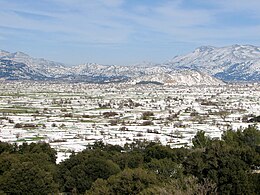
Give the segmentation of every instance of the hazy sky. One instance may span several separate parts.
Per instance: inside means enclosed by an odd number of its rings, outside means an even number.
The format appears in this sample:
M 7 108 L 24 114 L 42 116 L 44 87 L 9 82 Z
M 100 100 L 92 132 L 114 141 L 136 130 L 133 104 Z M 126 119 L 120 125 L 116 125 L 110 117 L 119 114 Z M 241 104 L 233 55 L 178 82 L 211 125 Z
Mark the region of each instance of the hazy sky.
M 41 57 L 70 64 L 76 64 L 88 62 L 95 62 L 105 64 L 129 65 L 144 61 L 163 62 L 174 57 L 175 55 L 184 54 L 202 45 L 224 46 L 234 44 L 245 44 L 260 45 L 260 0 L 0 0 L 0 48 L 11 52 L 22 51 L 34 57 Z

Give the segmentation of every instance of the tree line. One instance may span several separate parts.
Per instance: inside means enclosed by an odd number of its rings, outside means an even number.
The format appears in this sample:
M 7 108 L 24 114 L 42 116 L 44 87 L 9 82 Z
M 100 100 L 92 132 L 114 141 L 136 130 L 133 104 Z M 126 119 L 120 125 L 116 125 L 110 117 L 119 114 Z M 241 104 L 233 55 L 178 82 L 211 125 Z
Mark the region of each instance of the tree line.
M 70 157 L 59 164 L 56 164 L 56 151 L 50 147 L 48 143 L 36 143 L 17 145 L 0 142 L 0 194 L 54 194 L 58 193 L 69 194 L 86 194 L 91 195 L 120 194 L 140 194 L 144 195 L 155 194 L 189 194 L 260 194 L 260 132 L 254 125 L 247 128 L 234 131 L 229 129 L 223 133 L 221 140 L 212 139 L 204 134 L 206 133 L 199 130 L 192 140 L 193 146 L 189 148 L 171 148 L 168 146 L 164 146 L 157 142 L 136 141 L 123 147 L 116 145 L 106 145 L 102 142 L 98 142 L 82 151 L 76 154 L 74 152 Z

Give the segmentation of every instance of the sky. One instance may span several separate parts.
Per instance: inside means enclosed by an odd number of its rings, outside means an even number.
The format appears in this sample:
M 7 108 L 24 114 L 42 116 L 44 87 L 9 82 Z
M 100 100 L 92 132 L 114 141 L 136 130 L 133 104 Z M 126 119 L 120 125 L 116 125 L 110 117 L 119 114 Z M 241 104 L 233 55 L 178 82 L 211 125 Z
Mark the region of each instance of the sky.
M 185 54 L 200 46 L 206 45 L 217 46 L 226 46 L 236 44 L 248 44 L 260 46 L 260 0 L 254 0 L 0 0 L 0 49 L 12 52 L 21 51 L 35 57 L 40 57 L 72 65 L 90 62 L 103 64 L 130 65 L 145 62 L 161 63 L 171 59 L 175 56 Z

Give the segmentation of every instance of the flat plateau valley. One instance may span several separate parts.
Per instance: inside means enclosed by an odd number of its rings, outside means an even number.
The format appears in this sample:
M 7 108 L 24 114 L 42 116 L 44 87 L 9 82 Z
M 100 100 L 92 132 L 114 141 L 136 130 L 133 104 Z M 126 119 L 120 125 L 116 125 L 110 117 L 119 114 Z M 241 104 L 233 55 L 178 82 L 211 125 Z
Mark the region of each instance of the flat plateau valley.
M 171 86 L 147 84 L 137 85 L 123 83 L 113 84 L 98 84 L 22 81 L 2 81 L 0 85 L 0 141 L 20 144 L 24 142 L 48 142 L 57 152 L 57 163 L 68 158 L 72 151 L 78 152 L 92 145 L 97 141 L 101 141 L 106 144 L 119 145 L 124 146 L 125 144 L 143 140 L 160 142 L 171 147 L 191 147 L 192 139 L 198 131 L 203 130 L 210 138 L 221 139 L 221 134 L 228 129 L 235 130 L 257 124 L 255 119 L 260 115 L 260 84 L 230 84 L 214 86 Z

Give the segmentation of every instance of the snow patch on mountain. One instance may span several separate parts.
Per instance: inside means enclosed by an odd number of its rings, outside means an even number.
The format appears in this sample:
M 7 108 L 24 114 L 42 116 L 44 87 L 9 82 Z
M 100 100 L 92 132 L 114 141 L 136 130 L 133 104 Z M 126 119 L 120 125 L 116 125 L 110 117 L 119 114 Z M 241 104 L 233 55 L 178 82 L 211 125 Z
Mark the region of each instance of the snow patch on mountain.
M 131 82 L 135 83 L 136 84 L 145 82 L 150 83 L 148 82 L 153 82 L 160 83 L 166 85 L 189 85 L 187 86 L 196 85 L 224 85 L 225 83 L 215 78 L 210 76 L 207 74 L 195 71 L 185 70 L 187 71 L 174 71 L 166 73 L 155 74 L 142 76 L 143 77 L 134 78 Z

